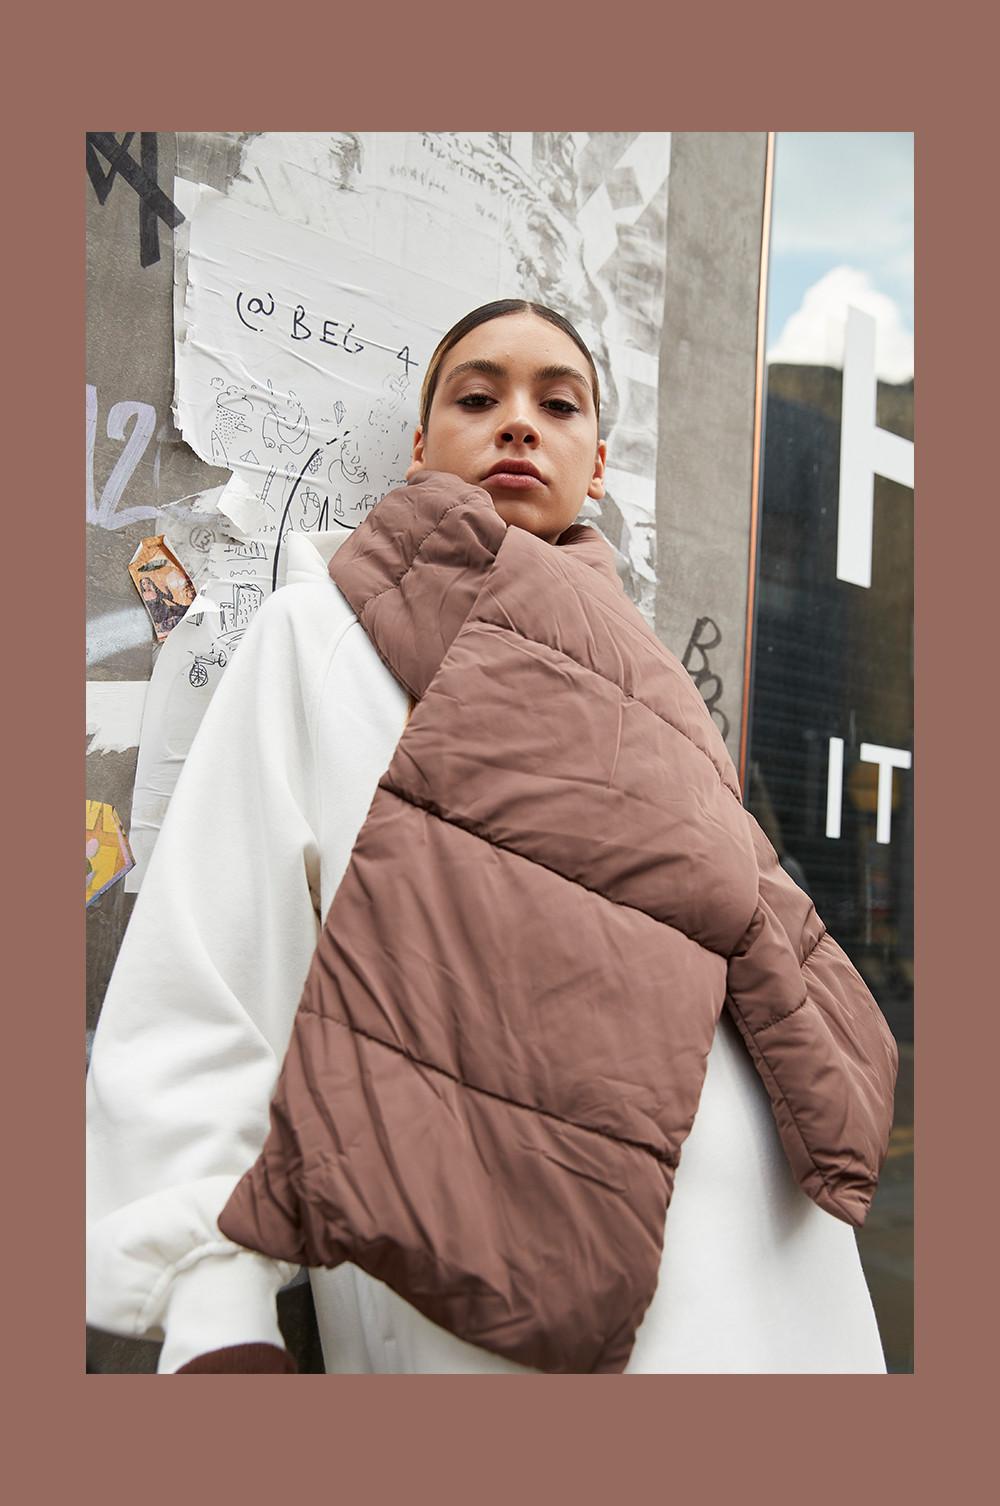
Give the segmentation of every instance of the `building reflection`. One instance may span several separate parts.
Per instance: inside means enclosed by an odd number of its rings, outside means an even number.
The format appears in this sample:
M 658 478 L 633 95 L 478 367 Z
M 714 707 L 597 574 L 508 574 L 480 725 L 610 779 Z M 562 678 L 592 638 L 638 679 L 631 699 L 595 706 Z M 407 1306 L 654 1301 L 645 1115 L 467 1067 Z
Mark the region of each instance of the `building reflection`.
M 862 757 L 863 743 L 906 751 L 913 747 L 913 494 L 908 488 L 876 476 L 870 589 L 836 578 L 842 372 L 829 366 L 769 365 L 768 369 L 747 788 L 747 800 L 790 874 L 812 896 L 817 909 L 870 986 L 900 1045 L 900 1073 L 890 1153 L 872 1210 L 858 1238 L 891 1372 L 912 1370 L 913 770 L 893 769 L 889 841 L 878 841 L 875 822 L 880 768 Z M 905 438 L 913 439 L 913 380 L 902 384 L 877 384 L 876 424 Z M 827 836 L 830 738 L 843 739 L 843 780 L 839 838 Z

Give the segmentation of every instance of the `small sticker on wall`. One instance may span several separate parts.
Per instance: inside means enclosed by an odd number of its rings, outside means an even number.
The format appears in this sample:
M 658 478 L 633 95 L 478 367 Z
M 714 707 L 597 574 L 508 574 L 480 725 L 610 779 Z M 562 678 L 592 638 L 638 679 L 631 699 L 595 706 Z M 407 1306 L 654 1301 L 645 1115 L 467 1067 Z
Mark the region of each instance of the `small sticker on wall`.
M 88 907 L 113 884 L 133 868 L 134 860 L 128 841 L 116 812 L 111 804 L 87 800 L 86 805 L 86 903 Z
M 162 642 L 171 630 L 182 618 L 195 597 L 195 588 L 181 563 L 166 544 L 163 534 L 142 539 L 128 566 L 129 572 L 151 619 L 157 639 Z

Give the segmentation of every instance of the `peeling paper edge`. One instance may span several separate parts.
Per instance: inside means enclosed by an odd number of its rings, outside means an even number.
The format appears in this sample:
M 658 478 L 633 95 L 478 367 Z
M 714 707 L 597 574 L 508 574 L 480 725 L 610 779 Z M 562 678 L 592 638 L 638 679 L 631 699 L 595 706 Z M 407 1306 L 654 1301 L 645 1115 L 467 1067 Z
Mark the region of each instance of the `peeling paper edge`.
M 216 504 L 218 513 L 227 520 L 233 537 L 239 542 L 248 542 L 262 533 L 269 521 L 266 508 L 241 473 L 233 471 L 229 481 L 223 488 Z
M 192 221 L 198 207 L 204 185 L 176 176 L 173 180 L 173 202 L 185 217 L 183 221 L 173 232 L 174 255 L 173 280 L 173 332 L 174 380 L 171 401 L 171 413 L 174 427 L 183 436 L 179 418 L 180 348 L 186 340 L 188 329 L 187 311 L 188 265 Z
M 86 681 L 86 732 L 92 735 L 86 751 L 88 755 L 92 753 L 123 752 L 139 745 L 148 681 Z

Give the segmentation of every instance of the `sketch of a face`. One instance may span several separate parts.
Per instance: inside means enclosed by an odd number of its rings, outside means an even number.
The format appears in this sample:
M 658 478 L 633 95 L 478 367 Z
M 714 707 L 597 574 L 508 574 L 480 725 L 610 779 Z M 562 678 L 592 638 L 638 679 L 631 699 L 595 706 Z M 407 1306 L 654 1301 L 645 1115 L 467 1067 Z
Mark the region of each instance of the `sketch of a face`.
M 597 420 L 586 362 L 576 344 L 562 330 L 529 312 L 500 316 L 471 330 L 444 356 L 425 432 L 418 425 L 413 442 L 413 465 L 452 473 L 487 490 L 504 521 L 552 542 L 575 520 L 586 497 L 600 499 L 604 494 L 605 442 L 598 442 Z M 531 464 L 535 476 L 493 471 L 506 460 Z

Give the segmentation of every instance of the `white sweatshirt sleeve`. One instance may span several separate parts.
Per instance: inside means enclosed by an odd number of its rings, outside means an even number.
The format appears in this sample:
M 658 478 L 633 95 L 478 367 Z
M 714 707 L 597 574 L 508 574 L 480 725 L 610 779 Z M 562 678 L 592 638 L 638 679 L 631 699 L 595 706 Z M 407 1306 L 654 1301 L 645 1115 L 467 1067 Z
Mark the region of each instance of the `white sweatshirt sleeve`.
M 319 932 L 319 858 L 314 726 L 316 690 L 335 644 L 315 642 L 316 611 L 295 612 L 315 584 L 282 588 L 265 602 L 244 637 L 206 712 L 181 774 L 125 934 L 94 1038 L 87 1088 L 88 1188 L 87 1317 L 91 1325 L 124 1335 L 165 1339 L 158 1369 L 174 1371 L 195 1355 L 236 1342 L 281 1342 L 275 1295 L 296 1269 L 237 1246 L 223 1237 L 215 1220 L 240 1176 L 256 1158 L 267 1132 L 269 1103 Z

